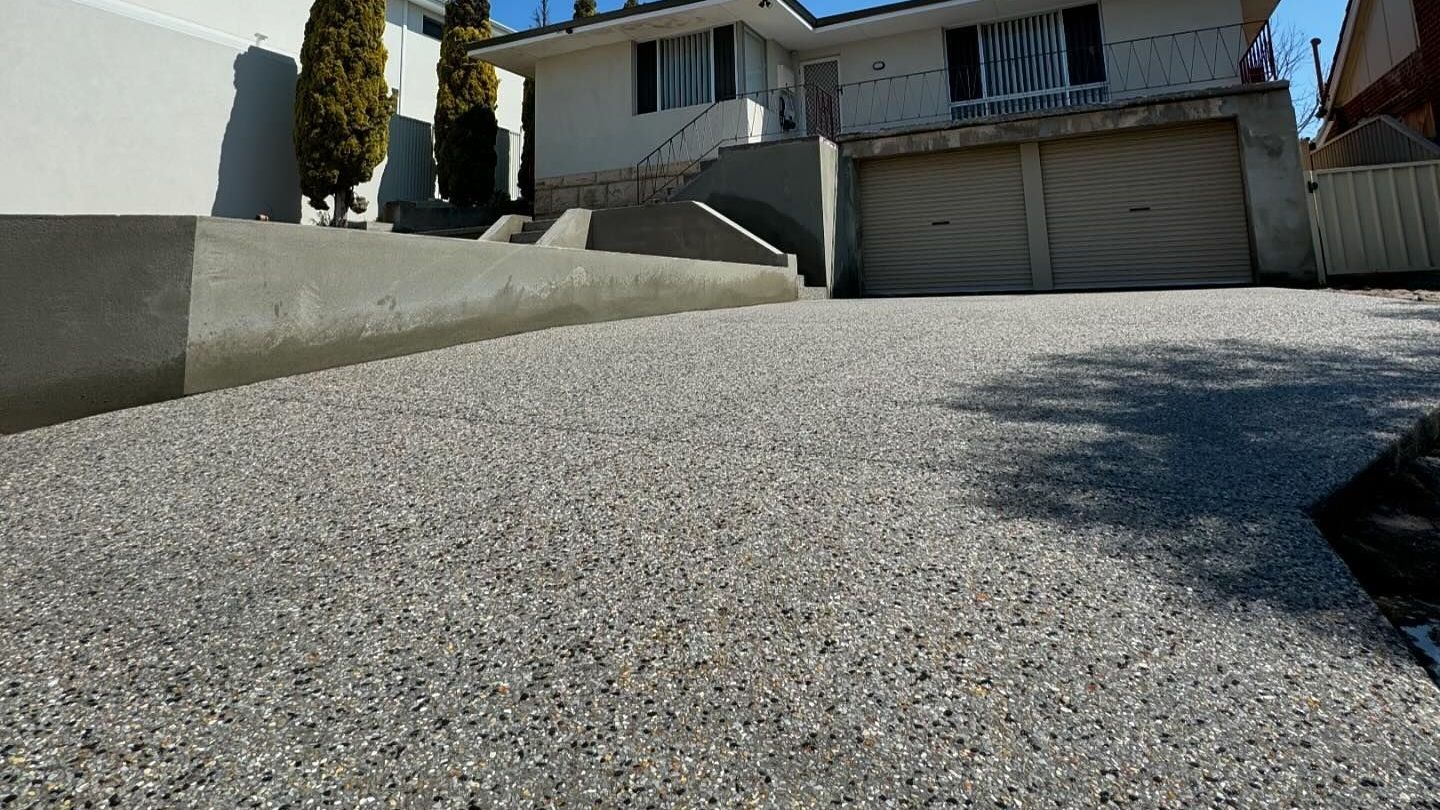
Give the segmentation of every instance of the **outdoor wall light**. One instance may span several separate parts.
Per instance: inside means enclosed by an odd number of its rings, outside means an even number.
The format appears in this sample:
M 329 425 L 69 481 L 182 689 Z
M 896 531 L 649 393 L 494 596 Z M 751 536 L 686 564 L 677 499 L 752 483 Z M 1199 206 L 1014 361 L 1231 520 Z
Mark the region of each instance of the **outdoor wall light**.
M 872 65 L 873 70 L 878 71 L 884 70 L 887 64 L 882 60 L 876 60 Z

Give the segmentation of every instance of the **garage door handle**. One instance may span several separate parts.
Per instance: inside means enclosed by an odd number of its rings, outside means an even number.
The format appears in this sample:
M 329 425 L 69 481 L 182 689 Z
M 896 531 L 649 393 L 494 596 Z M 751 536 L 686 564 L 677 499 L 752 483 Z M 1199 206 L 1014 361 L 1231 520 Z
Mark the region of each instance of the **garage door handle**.
M 948 220 L 944 221 L 936 221 L 932 222 L 932 226 L 946 226 L 952 223 Z
M 1136 207 L 1130 208 L 1130 212 L 1134 213 L 1141 212 L 1147 212 L 1152 211 L 1152 207 L 1148 206 L 1142 207 Z

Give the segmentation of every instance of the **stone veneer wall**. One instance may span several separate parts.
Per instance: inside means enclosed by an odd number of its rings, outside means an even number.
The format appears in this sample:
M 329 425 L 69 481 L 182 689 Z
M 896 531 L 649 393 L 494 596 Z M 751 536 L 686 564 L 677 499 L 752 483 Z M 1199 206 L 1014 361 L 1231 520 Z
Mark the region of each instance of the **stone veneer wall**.
M 572 208 L 599 210 L 639 205 L 636 167 L 599 171 L 537 179 L 536 184 L 534 213 L 538 217 L 557 214 Z M 678 163 L 656 168 L 647 167 L 647 188 L 663 185 L 667 179 L 683 174 L 688 176 L 672 186 L 676 191 L 700 172 L 700 165 Z
M 584 208 L 594 210 L 631 206 L 637 204 L 637 193 L 636 170 L 632 168 L 618 169 L 537 179 L 535 194 L 535 216 L 542 216 L 560 213 L 571 208 Z

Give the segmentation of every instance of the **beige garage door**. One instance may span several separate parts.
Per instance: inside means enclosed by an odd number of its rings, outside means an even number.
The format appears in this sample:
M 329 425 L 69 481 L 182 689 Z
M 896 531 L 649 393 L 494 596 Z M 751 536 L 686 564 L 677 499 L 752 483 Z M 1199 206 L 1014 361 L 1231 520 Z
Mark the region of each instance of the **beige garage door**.
M 1026 290 L 1032 286 L 1020 153 L 1016 146 L 863 161 L 859 166 L 864 294 L 878 296 L 939 294 L 967 292 Z
M 1252 281 L 1252 266 L 1236 129 L 1228 121 L 1045 143 L 1040 146 L 1054 282 L 1057 289 L 1238 284 Z

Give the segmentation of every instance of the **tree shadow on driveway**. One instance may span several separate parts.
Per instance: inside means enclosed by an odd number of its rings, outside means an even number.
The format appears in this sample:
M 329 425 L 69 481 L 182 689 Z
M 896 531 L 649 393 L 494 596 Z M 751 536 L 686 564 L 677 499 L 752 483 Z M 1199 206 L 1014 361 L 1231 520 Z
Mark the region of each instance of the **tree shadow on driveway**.
M 1440 400 L 1440 356 L 1419 340 L 1369 341 L 1353 350 L 1231 340 L 1197 344 L 1152 343 L 1041 358 L 1027 374 L 998 379 L 945 400 L 942 406 L 970 416 L 982 415 L 1021 437 L 986 487 L 988 504 L 1004 514 L 1060 526 L 1099 544 L 1100 552 L 1119 563 L 1140 565 L 1221 610 L 1260 601 L 1283 610 L 1305 614 L 1335 607 L 1337 588 L 1348 587 L 1348 574 L 1310 522 L 1308 509 L 1357 473 Z

